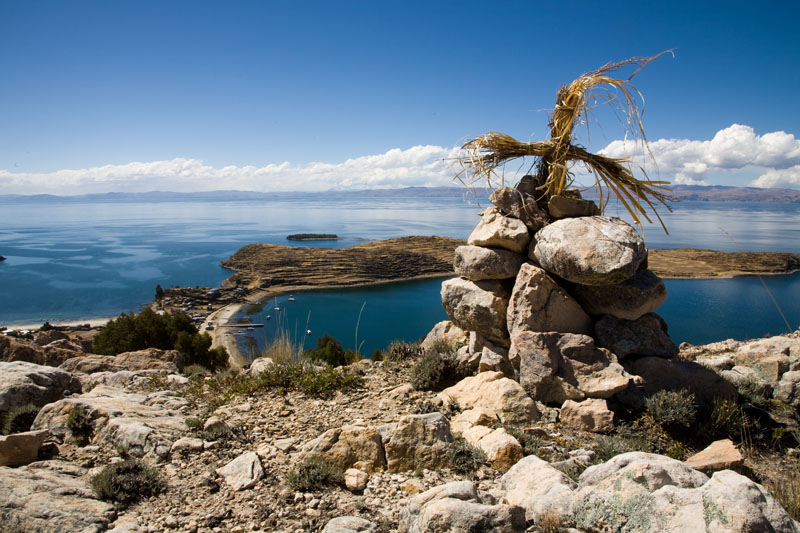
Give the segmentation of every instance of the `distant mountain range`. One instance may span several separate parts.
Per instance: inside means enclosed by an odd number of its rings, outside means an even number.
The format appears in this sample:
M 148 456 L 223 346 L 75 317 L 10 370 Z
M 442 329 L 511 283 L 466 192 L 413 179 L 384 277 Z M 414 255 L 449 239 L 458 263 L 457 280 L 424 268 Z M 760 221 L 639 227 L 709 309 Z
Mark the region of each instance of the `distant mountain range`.
M 481 202 L 485 201 L 491 193 L 490 189 L 480 188 L 472 189 L 456 186 L 445 187 L 410 187 L 398 189 L 340 190 L 318 192 L 271 192 L 235 191 L 213 191 L 186 193 L 155 191 L 140 193 L 108 193 L 67 196 L 47 195 L 0 195 L 0 201 L 12 201 L 17 200 L 29 203 L 100 202 L 167 202 L 190 201 L 243 201 L 266 200 L 304 200 L 390 198 L 406 199 L 421 198 L 453 198 L 460 197 Z M 763 202 L 800 203 L 800 189 L 767 189 L 748 187 L 681 185 L 673 185 L 670 193 L 677 201 L 742 202 Z M 584 194 L 585 198 L 594 199 L 596 195 L 589 191 Z

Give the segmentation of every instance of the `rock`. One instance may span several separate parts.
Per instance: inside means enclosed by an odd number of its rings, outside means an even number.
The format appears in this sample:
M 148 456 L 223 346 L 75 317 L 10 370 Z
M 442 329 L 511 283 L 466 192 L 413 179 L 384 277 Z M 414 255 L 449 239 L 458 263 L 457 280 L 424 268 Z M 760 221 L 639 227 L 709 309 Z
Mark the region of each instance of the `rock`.
M 487 459 L 496 470 L 503 472 L 507 471 L 523 457 L 522 447 L 517 439 L 512 436 L 503 428 L 492 430 L 482 426 L 476 426 L 464 433 L 464 437 L 469 443 L 483 451 Z M 478 437 L 474 432 L 477 428 L 482 433 L 484 429 L 486 433 Z
M 496 248 L 489 248 L 478 246 L 461 246 L 455 249 L 454 268 L 456 274 L 473 281 L 478 281 L 486 279 L 503 279 L 515 277 L 520 267 L 526 260 L 525 256 L 508 250 Z
M 474 426 L 491 426 L 496 422 L 496 418 L 493 417 L 494 413 L 481 407 L 472 408 L 464 410 L 457 414 L 451 421 L 451 431 L 454 433 L 463 433 L 468 429 Z
M 203 423 L 203 431 L 211 433 L 212 432 L 226 432 L 230 430 L 229 426 L 227 424 L 223 419 L 218 416 L 211 416 Z
M 520 384 L 533 398 L 546 403 L 562 404 L 566 400 L 582 400 L 586 398 L 608 398 L 628 387 L 631 377 L 617 361 L 614 354 L 604 349 L 595 347 L 593 339 L 585 335 L 523 332 L 512 337 L 512 346 L 510 352 L 520 354 Z
M 346 488 L 351 491 L 358 492 L 363 491 L 366 487 L 369 480 L 369 474 L 361 470 L 353 468 L 349 468 L 344 473 L 344 480 Z
M 84 374 L 80 373 L 76 374 L 81 381 L 84 391 L 90 391 L 100 384 L 114 388 L 135 392 L 145 386 L 155 378 L 164 377 L 166 371 L 158 370 L 147 370 L 131 371 L 121 370 L 115 372 L 111 371 L 97 372 L 90 374 Z
M 93 426 L 94 440 L 106 442 L 112 447 L 122 449 L 132 456 L 162 460 L 168 455 L 173 444 L 186 430 L 184 416 L 177 410 L 187 404 L 186 400 L 175 397 L 172 393 L 157 392 L 146 395 L 133 393 L 99 384 L 91 392 L 72 396 L 44 406 L 35 419 L 32 430 L 47 429 L 56 437 L 67 440 L 73 437 L 66 423 L 74 407 L 82 409 Z
M 204 441 L 198 438 L 184 437 L 177 440 L 172 444 L 171 453 L 180 453 L 185 454 L 199 452 L 203 451 L 204 447 Z
M 8 362 L 17 361 L 28 362 L 42 365 L 57 366 L 67 359 L 82 355 L 81 352 L 50 345 L 43 347 L 30 340 L 24 339 L 19 339 L 8 336 L 0 335 L 0 361 L 4 361 Z
M 538 231 L 535 238 L 535 247 L 529 252 L 529 256 L 536 259 L 544 269 L 574 283 L 586 285 L 605 285 L 621 283 L 635 274 L 647 255 L 645 243 L 634 227 L 620 219 L 601 216 L 569 218 L 556 221 Z
M 524 222 L 518 219 L 503 216 L 498 209 L 491 207 L 482 212 L 481 220 L 468 238 L 468 245 L 506 249 L 518 253 L 523 253 L 530 240 L 530 235 Z
M 79 372 L 87 374 L 102 372 L 136 371 L 143 370 L 159 370 L 174 373 L 180 372 L 177 365 L 172 362 L 150 357 L 146 351 L 124 353 L 114 356 L 91 354 L 80 357 L 69 358 L 58 367 L 64 370 L 75 373 Z
M 515 282 L 507 307 L 507 330 L 512 334 L 523 331 L 552 331 L 589 334 L 592 327 L 592 320 L 583 310 L 579 304 L 542 269 L 527 262 L 521 268 Z
M 763 376 L 751 367 L 743 366 L 735 366 L 729 370 L 723 370 L 718 373 L 725 379 L 730 382 L 739 390 L 744 384 L 754 393 L 770 399 L 773 395 L 773 386 L 765 380 Z
M 117 514 L 112 504 L 97 500 L 88 485 L 86 470 L 70 463 L 57 460 L 32 463 L 18 468 L 0 467 L 0 513 L 3 531 L 16 532 L 26 531 L 46 533 L 79 532 L 91 533 L 105 531 Z
M 737 392 L 734 386 L 714 372 L 694 362 L 666 360 L 658 357 L 644 357 L 634 360 L 624 360 L 623 365 L 629 373 L 643 378 L 642 390 L 645 395 L 649 396 L 660 390 L 676 390 L 685 389 L 694 394 L 699 407 L 711 406 L 715 398 L 736 398 Z
M 508 350 L 504 348 L 495 346 L 487 341 L 481 352 L 478 368 L 478 372 L 496 371 L 502 372 L 505 376 L 513 379 L 515 376 L 515 371 L 508 357 Z
M 40 346 L 44 346 L 56 341 L 61 340 L 69 340 L 69 336 L 62 332 L 54 329 L 37 332 L 34 336 L 34 342 Z
M 438 412 L 428 414 L 414 415 L 406 415 L 400 418 L 390 435 L 388 440 L 384 443 L 388 470 L 392 472 L 397 472 L 419 468 L 438 468 L 447 465 L 446 451 L 453 439 L 448 421 L 444 415 Z
M 247 452 L 234 459 L 221 468 L 216 469 L 216 473 L 225 479 L 225 481 L 233 490 L 238 491 L 254 487 L 258 482 L 266 476 L 258 456 L 255 452 Z
M 7 411 L 15 407 L 30 404 L 41 406 L 61 399 L 65 393 L 81 393 L 81 383 L 73 374 L 59 369 L 21 361 L 13 362 L 0 362 L 0 411 Z
M 377 531 L 377 527 L 371 522 L 365 519 L 353 516 L 343 516 L 330 519 L 323 529 L 321 533 L 373 533 Z
M 774 398 L 794 407 L 800 410 L 800 370 L 785 372 L 775 387 L 774 394 Z
M 550 221 L 550 217 L 547 212 L 541 209 L 537 204 L 535 196 L 521 191 L 515 188 L 503 187 L 494 191 L 491 195 L 489 199 L 503 214 L 519 219 L 527 226 L 531 233 L 536 232 Z
M 257 375 L 267 370 L 275 364 L 272 358 L 266 357 L 259 357 L 254 359 L 247 370 L 247 374 L 253 376 Z
M 800 341 L 783 337 L 761 339 L 741 345 L 734 353 L 734 364 L 751 367 L 764 377 L 769 383 L 777 383 L 783 374 L 790 369 L 793 360 L 800 360 Z
M 633 355 L 641 355 L 671 358 L 677 356 L 679 349 L 668 335 L 666 322 L 658 315 L 654 313 L 648 313 L 633 321 L 620 319 L 610 316 L 605 316 L 599 319 L 594 325 L 595 338 L 598 346 L 606 348 L 617 355 L 620 359 Z
M 442 486 L 432 488 L 412 498 L 409 503 L 401 523 L 400 531 L 410 533 L 437 532 L 463 532 L 472 531 L 477 532 L 508 533 L 525 531 L 525 523 L 524 510 L 520 507 L 508 505 L 493 505 L 482 503 L 478 492 L 472 482 L 453 482 Z
M 507 345 L 508 332 L 506 328 L 506 314 L 509 301 L 510 291 L 506 284 L 495 280 L 486 280 L 474 282 L 461 278 L 455 278 L 443 282 L 441 292 L 443 305 L 454 325 L 465 331 L 475 331 L 490 339 L 502 345 Z
M 565 401 L 561 408 L 560 415 L 560 420 L 565 426 L 584 431 L 603 433 L 611 432 L 614 428 L 614 414 L 608 408 L 606 400 L 602 399 L 590 398 L 578 403 L 571 400 Z
M 445 343 L 452 345 L 465 344 L 467 341 L 467 333 L 460 328 L 454 325 L 450 320 L 438 322 L 427 335 L 420 345 L 420 349 L 424 352 L 429 352 L 436 346 Z
M 16 467 L 28 464 L 37 460 L 39 450 L 48 434 L 47 430 L 39 430 L 0 436 L 0 467 L 5 466 Z
M 555 195 L 550 197 L 548 204 L 548 210 L 551 216 L 556 219 L 579 217 L 588 217 L 600 215 L 600 210 L 594 202 L 567 196 Z
M 315 455 L 322 456 L 344 470 L 357 465 L 357 467 L 370 473 L 386 469 L 386 458 L 383 442 L 378 429 L 359 425 L 348 425 L 340 428 L 328 430 L 315 439 L 307 443 L 301 450 L 301 458 Z
M 44 346 L 49 350 L 64 350 L 81 353 L 88 353 L 91 349 L 91 341 L 85 341 L 81 342 L 77 340 L 73 341 L 66 339 L 58 339 Z
M 173 364 L 181 372 L 184 366 L 183 355 L 177 350 L 165 350 L 154 348 L 148 348 L 143 350 L 121 353 L 116 356 L 118 363 L 132 370 L 138 370 L 153 369 L 151 361 L 155 360 Z M 174 367 L 168 365 L 163 368 L 170 369 Z M 136 361 L 141 361 L 141 363 L 136 363 Z
M 638 271 L 631 277 L 621 283 L 610 285 L 576 285 L 572 287 L 571 293 L 589 315 L 610 315 L 617 318 L 631 321 L 635 320 L 659 307 L 664 301 L 667 295 L 666 288 L 662 280 L 646 268 Z
M 723 439 L 715 441 L 703 450 L 692 456 L 685 461 L 686 465 L 693 469 L 705 472 L 734 468 L 741 466 L 744 462 L 744 458 L 732 441 L 728 439 Z
M 465 378 L 457 384 L 442 391 L 437 397 L 447 406 L 454 399 L 463 410 L 477 408 L 481 409 L 494 420 L 498 419 L 504 423 L 514 425 L 528 425 L 539 418 L 539 412 L 534 402 L 517 382 L 504 376 L 501 372 L 482 372 L 475 376 Z
M 531 521 L 547 510 L 555 511 L 562 515 L 567 514 L 571 501 L 572 493 L 576 486 L 566 475 L 535 455 L 530 455 L 523 458 L 513 466 L 500 479 L 500 487 L 503 493 L 504 501 L 510 504 L 524 507 L 526 520 Z

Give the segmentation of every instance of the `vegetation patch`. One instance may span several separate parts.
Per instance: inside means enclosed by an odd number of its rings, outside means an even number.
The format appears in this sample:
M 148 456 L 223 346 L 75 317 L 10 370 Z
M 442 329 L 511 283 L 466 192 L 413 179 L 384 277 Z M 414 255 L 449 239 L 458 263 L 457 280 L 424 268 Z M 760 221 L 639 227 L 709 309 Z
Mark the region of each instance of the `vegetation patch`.
M 639 493 L 623 499 L 620 495 L 614 495 L 606 499 L 595 496 L 588 496 L 577 503 L 573 510 L 576 526 L 587 531 L 601 533 L 629 533 L 651 531 L 651 519 L 657 516 L 654 506 L 654 497 L 648 493 Z
M 29 431 L 40 408 L 33 404 L 28 404 L 14 407 L 6 412 L 0 412 L 0 435 L 6 435 L 26 432 Z
M 800 521 L 800 463 L 796 462 L 793 466 L 781 470 L 779 474 L 770 479 L 766 480 L 765 485 L 781 506 L 785 509 L 792 519 Z
M 452 356 L 431 351 L 426 353 L 420 358 L 411 371 L 410 381 L 415 390 L 420 390 L 439 391 L 458 382 L 462 377 L 459 371 L 458 366 Z
M 293 490 L 303 492 L 309 492 L 318 491 L 332 485 L 341 485 L 344 481 L 344 474 L 341 468 L 325 458 L 318 456 L 311 456 L 296 465 L 287 475 L 287 481 L 289 485 Z
M 473 475 L 486 461 L 486 456 L 481 450 L 473 446 L 461 437 L 455 437 L 452 443 L 448 449 L 448 459 L 451 469 L 455 472 L 462 475 Z
M 697 408 L 694 394 L 685 389 L 675 391 L 663 390 L 655 393 L 646 399 L 646 413 L 656 422 L 665 427 L 670 427 L 681 426 L 685 428 L 689 427 L 694 423 L 697 412 Z
M 605 462 L 617 455 L 634 451 L 641 451 L 650 452 L 651 448 L 649 444 L 645 439 L 633 437 L 628 437 L 616 435 L 601 436 L 596 440 L 594 449 L 597 462 Z
M 80 446 L 84 446 L 88 443 L 94 430 L 90 416 L 82 407 L 75 405 L 69 413 L 66 424 L 76 442 Z
M 90 483 L 93 490 L 98 498 L 126 506 L 145 498 L 158 495 L 166 489 L 166 485 L 156 469 L 148 465 L 139 458 L 130 458 L 123 461 L 106 466 L 98 474 L 91 478 Z
M 315 349 L 307 349 L 304 356 L 309 359 L 323 362 L 333 367 L 347 365 L 360 360 L 360 356 L 355 350 L 344 350 L 339 341 L 326 334 L 317 339 L 317 345 Z

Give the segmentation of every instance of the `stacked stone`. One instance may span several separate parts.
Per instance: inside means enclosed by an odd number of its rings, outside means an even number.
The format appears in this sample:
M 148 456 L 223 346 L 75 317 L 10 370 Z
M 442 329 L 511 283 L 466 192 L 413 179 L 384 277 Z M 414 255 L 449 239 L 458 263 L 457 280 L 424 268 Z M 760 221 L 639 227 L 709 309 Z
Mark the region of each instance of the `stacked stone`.
M 500 188 L 489 198 L 493 205 L 481 213 L 481 220 L 468 239 L 468 245 L 457 248 L 453 265 L 459 277 L 442 284 L 442 302 L 453 324 L 469 334 L 469 344 L 458 353 L 461 359 L 472 371 L 499 371 L 518 381 L 534 400 L 563 407 L 580 418 L 584 409 L 595 412 L 607 408 L 604 400 L 627 388 L 633 377 L 618 360 L 634 356 L 674 357 L 678 350 L 667 334 L 666 322 L 653 312 L 667 296 L 663 281 L 647 268 L 647 248 L 637 230 L 620 219 L 600 216 L 597 206 L 573 190 L 552 198 L 546 205 L 538 204 L 534 195 L 537 182 L 528 175 L 514 188 Z

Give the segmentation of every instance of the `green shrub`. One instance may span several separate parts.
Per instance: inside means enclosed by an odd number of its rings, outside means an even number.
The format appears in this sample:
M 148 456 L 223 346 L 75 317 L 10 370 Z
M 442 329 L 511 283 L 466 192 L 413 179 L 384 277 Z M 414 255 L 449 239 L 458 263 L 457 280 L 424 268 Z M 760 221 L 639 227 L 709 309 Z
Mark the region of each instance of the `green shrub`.
M 295 491 L 306 492 L 318 491 L 328 486 L 335 485 L 341 485 L 344 481 L 344 475 L 342 469 L 325 458 L 318 456 L 312 456 L 297 464 L 287 475 L 287 481 L 290 487 Z
M 327 398 L 339 391 L 345 392 L 359 388 L 363 385 L 363 379 L 358 375 L 346 370 L 341 370 L 330 367 L 318 369 L 306 364 L 298 362 L 281 362 L 270 366 L 264 371 L 255 376 L 247 376 L 235 378 L 230 388 L 232 392 L 243 394 L 251 394 L 263 389 L 277 389 L 281 391 L 298 391 L 314 397 Z
M 77 444 L 81 446 L 88 444 L 94 429 L 90 417 L 82 407 L 75 405 L 69 413 L 66 424 Z
M 421 390 L 440 391 L 449 386 L 457 383 L 461 376 L 455 363 L 452 357 L 434 352 L 426 352 L 418 361 L 411 371 L 411 385 L 417 390 Z
M 40 408 L 32 404 L 27 404 L 14 407 L 6 412 L 0 413 L 0 435 L 7 435 L 29 431 Z
M 418 347 L 416 344 L 412 344 L 402 340 L 394 340 L 387 346 L 386 351 L 387 355 L 386 357 L 389 361 L 398 362 L 418 356 L 420 352 Z
M 459 347 L 458 343 L 449 340 L 441 337 L 434 339 L 428 351 L 433 353 L 444 354 L 455 354 Z
M 131 458 L 108 465 L 90 480 L 91 486 L 97 497 L 103 500 L 117 503 L 125 506 L 136 502 L 142 499 L 157 495 L 166 490 L 166 485 L 156 469 L 146 464 L 141 459 Z
M 93 339 L 93 353 L 111 355 L 150 348 L 156 348 L 165 350 L 176 349 L 183 354 L 185 365 L 199 364 L 212 370 L 228 367 L 228 356 L 224 347 L 211 348 L 211 337 L 207 334 L 199 335 L 190 317 L 184 313 L 178 313 L 171 315 L 159 315 L 151 309 L 147 309 L 138 314 L 123 314 L 108 323 L 102 331 Z
M 323 362 L 331 366 L 343 366 L 360 360 L 359 354 L 353 350 L 344 350 L 339 341 L 327 335 L 324 335 L 317 339 L 317 347 L 314 349 L 308 349 L 304 354 L 306 358 Z
M 596 454 L 596 460 L 599 462 L 605 462 L 617 455 L 634 451 L 641 451 L 650 452 L 651 448 L 645 439 L 619 436 L 601 436 L 595 442 L 594 450 Z
M 655 393 L 646 399 L 646 413 L 656 422 L 665 427 L 672 427 L 681 426 L 687 428 L 694 423 L 697 412 L 697 408 L 694 394 L 684 389 L 676 391 L 663 390 Z
M 770 396 L 770 387 L 753 376 L 749 376 L 732 382 L 736 388 L 738 393 L 750 403 L 757 406 L 764 406 L 769 404 Z
M 486 461 L 486 456 L 481 450 L 471 445 L 464 439 L 460 437 L 456 437 L 448 449 L 448 459 L 451 469 L 458 474 L 467 475 L 474 474 Z
M 749 437 L 749 430 L 751 422 L 741 407 L 733 400 L 726 398 L 715 398 L 712 404 L 712 409 L 700 425 L 698 432 L 699 436 L 708 441 L 715 440 L 719 438 L 730 438 L 741 443 Z

